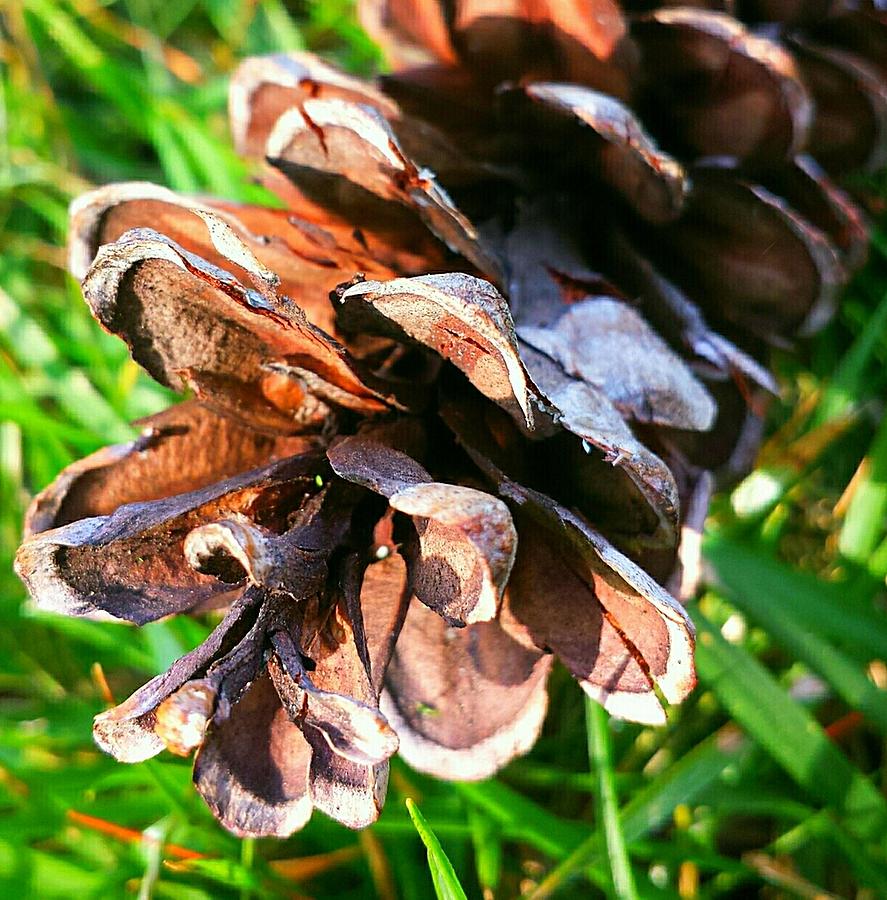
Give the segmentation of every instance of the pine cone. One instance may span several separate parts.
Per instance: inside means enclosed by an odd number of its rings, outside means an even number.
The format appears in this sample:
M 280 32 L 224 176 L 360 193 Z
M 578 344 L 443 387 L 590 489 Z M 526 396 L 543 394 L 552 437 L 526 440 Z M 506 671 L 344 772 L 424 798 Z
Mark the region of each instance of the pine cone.
M 694 687 L 692 623 L 663 584 L 679 579 L 680 530 L 702 526 L 713 469 L 737 472 L 747 461 L 759 431 L 761 398 L 775 387 L 761 360 L 766 346 L 823 324 L 841 286 L 865 256 L 863 214 L 802 150 L 813 152 L 832 171 L 882 162 L 884 19 L 868 8 L 826 20 L 799 5 L 762 4 L 752 12 L 782 21 L 763 38 L 721 12 L 665 8 L 628 19 L 610 3 L 506 2 L 498 16 L 486 4 L 393 0 L 364 3 L 365 17 L 399 69 L 373 87 L 303 53 L 246 60 L 231 82 L 231 122 L 239 151 L 267 161 L 265 178 L 287 208 L 268 209 L 180 196 L 151 184 L 118 184 L 87 194 L 72 206 L 70 265 L 95 316 L 158 382 L 195 397 L 144 422 L 139 440 L 100 451 L 66 469 L 31 505 L 16 568 L 39 605 L 69 615 L 106 615 L 140 624 L 173 614 L 224 611 L 207 640 L 94 723 L 98 745 L 124 762 L 195 751 L 194 783 L 222 824 L 241 835 L 287 835 L 305 824 L 314 806 L 352 828 L 372 823 L 384 802 L 388 760 L 398 749 L 412 766 L 445 778 L 483 778 L 532 746 L 541 727 L 553 654 L 612 715 L 653 725 L 666 721 L 657 693 L 676 704 Z

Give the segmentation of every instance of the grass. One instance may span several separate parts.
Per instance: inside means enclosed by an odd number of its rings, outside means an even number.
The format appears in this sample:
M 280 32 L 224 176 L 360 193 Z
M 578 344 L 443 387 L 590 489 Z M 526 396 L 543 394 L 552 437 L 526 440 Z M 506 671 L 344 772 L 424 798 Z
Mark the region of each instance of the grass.
M 201 638 L 204 626 L 192 621 L 160 622 L 141 630 L 43 615 L 27 604 L 10 567 L 27 499 L 71 460 L 133 433 L 128 422 L 166 406 L 171 397 L 137 371 L 120 343 L 99 331 L 63 268 L 68 199 L 93 183 L 137 178 L 246 200 L 259 196 L 227 142 L 224 107 L 227 72 L 245 54 L 309 46 L 357 72 L 369 71 L 377 59 L 344 0 L 288 7 L 280 0 L 127 0 L 7 0 L 0 15 L 0 554 L 0 890 L 32 897 L 246 898 L 307 896 L 362 897 L 576 897 L 887 896 L 884 740 L 887 730 L 887 627 L 884 588 L 887 571 L 887 420 L 882 417 L 887 375 L 887 232 L 878 229 L 870 263 L 848 291 L 837 318 L 821 335 L 775 360 L 782 390 L 756 472 L 714 505 L 705 546 L 710 587 L 690 609 L 699 627 L 699 688 L 661 730 L 608 721 L 561 671 L 553 678 L 549 719 L 536 750 L 487 783 L 446 785 L 421 776 L 395 760 L 387 807 L 377 826 L 354 835 L 320 815 L 289 841 L 239 841 L 219 828 L 189 786 L 189 765 L 165 755 L 138 767 L 115 764 L 91 745 L 90 724 L 109 691 L 120 698 Z M 887 200 L 884 183 L 866 185 Z

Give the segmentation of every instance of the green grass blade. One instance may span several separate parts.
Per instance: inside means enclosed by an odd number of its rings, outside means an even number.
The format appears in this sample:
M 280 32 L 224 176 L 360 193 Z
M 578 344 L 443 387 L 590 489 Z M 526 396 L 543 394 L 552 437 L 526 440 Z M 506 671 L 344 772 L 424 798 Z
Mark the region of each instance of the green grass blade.
M 839 537 L 839 549 L 845 557 L 863 566 L 868 566 L 871 557 L 883 537 L 887 518 L 887 416 L 884 416 L 866 459 L 868 469 L 853 495 Z
M 498 888 L 501 876 L 503 859 L 503 849 L 500 830 L 495 822 L 487 815 L 476 807 L 468 807 L 468 818 L 475 858 L 475 866 L 479 884 L 486 894 L 493 895 Z
M 868 366 L 887 330 L 887 294 L 885 294 L 878 305 L 872 312 L 865 328 L 860 331 L 855 341 L 843 358 L 832 376 L 814 415 L 811 425 L 819 425 L 847 412 L 858 402 L 858 397 L 866 395 L 865 386 Z
M 711 535 L 706 539 L 704 547 L 706 558 L 716 571 L 718 582 L 734 596 L 745 599 L 754 592 L 758 602 L 788 610 L 799 627 L 816 633 L 837 643 L 853 645 L 870 657 L 883 658 L 887 655 L 887 634 L 882 617 L 868 604 L 861 603 L 841 585 L 825 582 L 809 574 L 794 570 L 774 559 L 767 551 L 744 545 L 720 535 Z
M 634 900 L 638 896 L 629 860 L 623 828 L 618 809 L 607 714 L 601 706 L 587 697 L 585 702 L 590 760 L 596 771 L 599 779 L 598 808 L 598 821 L 603 824 L 606 845 L 615 896 L 621 900 Z
M 873 860 L 859 844 L 857 840 L 846 832 L 834 819 L 829 810 L 823 810 L 807 817 L 774 840 L 770 846 L 770 851 L 777 856 L 794 855 L 815 839 L 824 839 L 832 842 L 851 864 L 859 881 L 879 891 L 877 896 L 887 896 L 887 869 L 883 864 L 883 860 Z
M 813 625 L 814 615 L 803 608 L 809 594 L 800 593 L 787 600 L 768 591 L 766 586 L 780 579 L 783 567 L 767 556 L 765 551 L 756 553 L 732 544 L 728 539 L 712 539 L 706 542 L 707 557 L 714 567 L 731 600 L 765 628 L 776 641 L 825 679 L 832 688 L 853 708 L 859 711 L 887 735 L 887 694 L 877 688 L 866 676 L 861 667 L 809 629 Z
M 458 782 L 455 786 L 466 800 L 484 810 L 508 832 L 531 844 L 544 853 L 557 857 L 564 857 L 573 851 L 582 841 L 587 833 L 586 827 L 560 818 L 497 780 L 492 779 L 484 782 Z
M 132 71 L 124 68 L 108 58 L 71 15 L 59 4 L 46 0 L 26 0 L 24 6 L 45 28 L 50 37 L 75 68 L 95 89 L 106 97 L 120 113 L 124 115 L 130 125 L 141 133 L 145 133 L 146 107 L 143 86 L 134 80 Z
M 468 900 L 450 861 L 444 852 L 438 840 L 420 811 L 413 801 L 407 797 L 406 803 L 407 809 L 415 827 L 427 851 L 428 863 L 434 885 L 436 897 L 440 900 Z
M 623 833 L 629 846 L 661 827 L 668 821 L 677 806 L 682 803 L 689 804 L 719 780 L 728 766 L 735 764 L 745 748 L 743 740 L 735 732 L 722 730 L 710 736 L 638 791 L 621 811 Z M 552 870 L 526 900 L 539 900 L 549 896 L 578 871 L 599 858 L 601 849 L 599 837 L 595 834 L 587 838 L 561 863 Z
M 887 537 L 885 537 L 871 555 L 868 562 L 868 571 L 880 581 L 887 578 Z
M 695 617 L 699 634 L 697 647 L 697 664 L 700 680 L 715 693 L 722 705 L 763 749 L 767 751 L 804 791 L 841 814 L 847 830 L 863 841 L 881 840 L 887 823 L 887 803 L 869 779 L 853 766 L 829 739 L 814 718 L 790 697 L 763 666 L 742 648 L 728 643 L 706 619 L 700 615 Z

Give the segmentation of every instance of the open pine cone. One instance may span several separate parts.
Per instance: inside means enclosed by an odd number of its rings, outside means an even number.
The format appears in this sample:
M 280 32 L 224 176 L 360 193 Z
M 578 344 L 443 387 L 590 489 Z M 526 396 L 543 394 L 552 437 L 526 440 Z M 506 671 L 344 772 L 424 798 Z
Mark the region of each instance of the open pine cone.
M 267 162 L 265 180 L 286 206 L 275 210 L 180 196 L 147 183 L 113 185 L 81 197 L 72 207 L 70 263 L 94 315 L 156 380 L 195 397 L 144 422 L 139 440 L 100 451 L 65 470 L 31 506 L 16 567 L 39 605 L 71 615 L 106 615 L 140 624 L 171 614 L 224 611 L 209 639 L 94 723 L 98 745 L 124 762 L 195 750 L 194 783 L 224 826 L 240 834 L 286 835 L 305 824 L 314 806 L 352 828 L 372 823 L 384 802 L 388 759 L 398 749 L 412 766 L 445 778 L 483 778 L 532 746 L 541 728 L 553 654 L 612 715 L 653 725 L 666 720 L 661 700 L 679 703 L 694 685 L 692 623 L 663 584 L 680 584 L 679 535 L 702 524 L 713 471 L 735 474 L 750 460 L 771 379 L 761 362 L 765 347 L 821 325 L 865 251 L 864 217 L 805 151 L 834 173 L 884 161 L 886 28 L 882 14 L 867 7 L 821 14 L 821 4 L 750 4 L 751 30 L 723 12 L 680 8 L 625 12 L 608 0 L 481 3 L 394 0 L 364 3 L 365 22 L 384 44 L 397 70 L 373 87 L 304 54 L 246 60 L 231 81 L 231 124 L 239 151 Z

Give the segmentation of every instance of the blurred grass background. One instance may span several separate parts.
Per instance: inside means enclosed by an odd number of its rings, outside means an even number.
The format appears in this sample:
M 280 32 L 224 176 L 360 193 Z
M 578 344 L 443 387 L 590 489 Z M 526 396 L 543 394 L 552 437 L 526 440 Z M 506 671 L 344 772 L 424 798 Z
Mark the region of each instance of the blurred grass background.
M 248 898 L 271 897 L 399 898 L 468 897 L 887 897 L 885 736 L 887 732 L 887 533 L 887 418 L 883 417 L 887 355 L 887 232 L 878 229 L 869 265 L 849 290 L 836 321 L 813 340 L 776 360 L 782 391 L 756 471 L 731 495 L 717 499 L 704 546 L 713 584 L 691 609 L 699 630 L 699 688 L 661 730 L 608 721 L 561 671 L 552 681 L 552 709 L 535 751 L 486 783 L 447 785 L 422 777 L 395 760 L 387 807 L 377 826 L 356 835 L 319 815 L 289 841 L 238 841 L 219 828 L 189 786 L 189 763 L 165 756 L 138 766 L 121 766 L 98 752 L 90 740 L 91 717 L 104 707 L 108 688 L 119 700 L 202 638 L 205 628 L 193 620 L 156 623 L 140 630 L 44 615 L 27 605 L 10 566 L 27 500 L 72 459 L 133 434 L 128 422 L 166 406 L 170 395 L 138 372 L 121 343 L 100 332 L 63 267 L 68 200 L 94 183 L 135 178 L 247 200 L 259 195 L 229 146 L 225 120 L 226 76 L 243 55 L 297 48 L 319 51 L 352 71 L 368 74 L 379 61 L 346 0 L 299 4 L 273 0 L 0 0 L 0 685 L 0 895 L 29 897 Z M 884 181 L 856 185 L 872 197 L 887 198 Z

